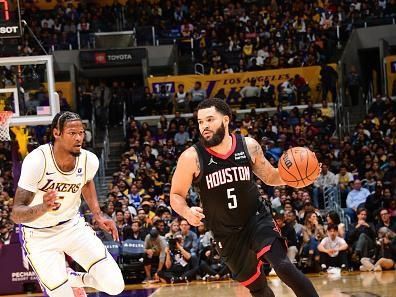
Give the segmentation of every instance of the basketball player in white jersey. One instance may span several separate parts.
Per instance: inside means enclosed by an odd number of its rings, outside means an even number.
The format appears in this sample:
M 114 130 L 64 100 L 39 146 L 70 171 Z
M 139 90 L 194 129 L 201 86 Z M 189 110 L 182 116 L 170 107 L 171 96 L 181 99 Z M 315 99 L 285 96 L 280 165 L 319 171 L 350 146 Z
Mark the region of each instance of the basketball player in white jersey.
M 92 153 L 81 148 L 84 137 L 84 129 L 80 116 L 70 111 L 56 114 L 51 125 L 52 143 L 42 145 L 28 154 L 24 160 L 13 207 L 12 218 L 15 223 L 21 224 L 23 246 L 30 264 L 39 278 L 41 286 L 50 297 L 74 297 L 73 288 L 92 287 L 111 295 L 117 295 L 123 291 L 124 283 L 120 269 L 99 238 L 79 214 L 79 209 L 82 194 L 99 226 L 113 235 L 114 240 L 118 240 L 118 233 L 113 221 L 102 216 L 99 206 L 93 179 L 99 165 L 98 158 Z M 67 272 L 65 260 L 65 254 L 69 255 L 85 269 L 88 273 Z

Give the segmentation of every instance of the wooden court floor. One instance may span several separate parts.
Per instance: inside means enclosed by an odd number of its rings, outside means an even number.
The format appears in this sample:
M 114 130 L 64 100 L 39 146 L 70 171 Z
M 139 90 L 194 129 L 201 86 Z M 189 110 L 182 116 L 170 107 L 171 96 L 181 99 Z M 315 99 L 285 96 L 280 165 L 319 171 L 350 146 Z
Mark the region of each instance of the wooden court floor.
M 318 292 L 321 297 L 385 297 L 396 297 L 396 271 L 389 271 L 386 272 L 345 273 L 338 277 L 325 274 L 311 275 L 309 276 Z M 128 285 L 123 293 L 118 296 L 124 297 L 220 297 L 246 297 L 251 296 L 247 290 L 236 282 L 232 281 L 226 281 L 205 283 L 201 281 L 185 284 L 165 285 L 159 284 L 135 285 Z M 268 282 L 277 297 L 284 297 L 295 296 L 292 291 L 281 282 L 278 277 L 268 277 Z M 104 293 L 89 291 L 88 297 L 96 297 L 109 296 Z M 39 294 L 32 294 L 28 295 L 12 295 L 13 297 L 38 296 L 43 296 Z

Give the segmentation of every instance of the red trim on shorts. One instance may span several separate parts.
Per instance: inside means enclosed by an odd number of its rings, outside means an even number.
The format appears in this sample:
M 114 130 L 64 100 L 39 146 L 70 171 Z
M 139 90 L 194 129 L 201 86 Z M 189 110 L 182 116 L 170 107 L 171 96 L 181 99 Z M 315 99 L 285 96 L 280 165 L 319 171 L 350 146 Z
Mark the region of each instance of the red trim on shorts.
M 271 245 L 268 245 L 266 246 L 257 253 L 257 259 L 259 259 L 266 253 L 271 249 Z
M 231 134 L 232 138 L 232 146 L 230 150 L 225 154 L 221 154 L 216 152 L 209 148 L 204 147 L 207 151 L 209 153 L 213 155 L 218 158 L 225 160 L 233 153 L 234 153 L 236 146 L 236 141 L 235 134 Z
M 257 266 L 257 270 L 255 274 L 247 280 L 243 282 L 240 282 L 240 284 L 246 287 L 253 283 L 260 275 L 261 273 L 261 267 L 263 264 L 263 262 L 261 261 L 259 261 Z

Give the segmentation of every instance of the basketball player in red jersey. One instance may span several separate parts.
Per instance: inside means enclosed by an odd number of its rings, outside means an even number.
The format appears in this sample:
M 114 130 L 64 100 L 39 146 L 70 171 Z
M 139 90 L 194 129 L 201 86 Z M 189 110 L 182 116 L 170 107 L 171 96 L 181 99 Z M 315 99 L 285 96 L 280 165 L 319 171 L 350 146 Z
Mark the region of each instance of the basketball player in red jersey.
M 287 258 L 285 242 L 281 237 L 280 231 L 272 218 L 271 214 L 259 200 L 260 195 L 257 186 L 254 181 L 254 174 L 269 185 L 277 186 L 286 184 L 281 179 L 278 172 L 265 158 L 261 147 L 257 141 L 249 137 L 244 138 L 240 135 L 230 135 L 228 126 L 231 118 L 231 108 L 221 99 L 208 99 L 201 102 L 198 107 L 198 120 L 201 137 L 200 141 L 182 153 L 179 159 L 173 178 L 170 196 L 172 208 L 194 226 L 198 226 L 201 220 L 205 218 L 208 227 L 214 234 L 219 252 L 232 272 L 234 278 L 249 289 L 253 297 L 267 297 L 274 296 L 273 292 L 268 286 L 265 276 L 261 274 L 261 266 L 264 261 L 269 262 L 279 276 L 295 293 L 299 297 L 314 297 L 319 296 L 312 284 Z M 192 183 L 199 189 L 203 208 L 197 207 L 188 207 L 185 198 Z

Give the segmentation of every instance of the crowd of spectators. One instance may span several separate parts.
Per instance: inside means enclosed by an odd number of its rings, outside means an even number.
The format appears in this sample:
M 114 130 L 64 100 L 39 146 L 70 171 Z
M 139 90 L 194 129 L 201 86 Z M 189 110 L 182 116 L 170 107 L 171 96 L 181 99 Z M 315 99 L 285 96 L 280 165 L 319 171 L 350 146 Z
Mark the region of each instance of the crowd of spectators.
M 155 27 L 156 37 L 161 43 L 178 40 L 181 49 L 186 48 L 190 54 L 192 38 L 196 61 L 204 64 L 210 73 L 226 73 L 243 71 L 317 65 L 323 62 L 328 62 L 334 55 L 335 49 L 346 41 L 352 29 L 371 19 L 396 16 L 396 3 L 392 1 L 349 1 L 343 0 L 319 1 L 278 1 L 274 0 L 252 1 L 212 1 L 208 0 L 192 1 L 138 1 L 130 0 L 123 7 L 119 2 L 107 7 L 93 3 L 66 1 L 58 1 L 52 10 L 41 10 L 31 1 L 23 1 L 22 16 L 47 50 L 78 49 L 77 31 L 80 36 L 80 44 L 82 48 L 93 47 L 88 33 L 137 29 L 137 40 L 144 44 L 151 35 L 151 30 L 146 32 L 144 28 Z M 26 31 L 25 37 L 19 48 L 20 54 L 25 55 L 40 53 L 40 49 Z M 146 44 L 152 44 L 151 39 Z
M 396 103 L 391 99 L 377 96 L 364 119 L 351 134 L 339 138 L 335 136 L 334 113 L 324 100 L 321 108 L 315 108 L 309 99 L 307 108 L 285 111 L 280 104 L 274 114 L 252 112 L 241 118 L 234 117 L 231 123 L 231 132 L 257 138 L 271 164 L 275 166 L 282 153 L 291 146 L 306 146 L 315 152 L 322 165 L 321 175 L 311 187 L 300 189 L 285 187 L 270 188 L 257 179 L 262 199 L 271 203 L 275 217 L 289 244 L 288 257 L 304 271 L 327 269 L 332 266 L 358 269 L 365 271 L 393 269 L 396 257 Z M 92 106 L 99 117 L 106 116 L 111 125 L 118 125 L 117 112 L 109 114 L 108 110 L 120 110 L 125 102 L 131 119 L 127 131 L 125 147 L 119 171 L 114 172 L 103 211 L 116 222 L 121 240 L 140 240 L 144 242 L 144 273 L 147 281 L 182 282 L 194 280 L 197 275 L 206 280 L 228 279 L 229 272 L 214 248 L 213 238 L 203 223 L 197 228 L 192 228 L 186 220 L 177 217 L 170 207 L 169 196 L 171 177 L 180 152 L 200 139 L 196 111 L 191 118 L 183 118 L 179 113 L 193 109 L 205 94 L 198 83 L 191 91 L 179 85 L 176 94 L 169 94 L 166 89 L 156 97 L 147 89 L 141 90 L 135 84 L 128 88 L 115 82 L 111 87 L 104 85 L 82 87 L 78 90 L 82 117 L 90 119 Z M 155 25 L 160 33 L 195 39 L 196 58 L 211 67 L 213 73 L 252 70 L 317 64 L 328 61 L 337 41 L 337 24 L 349 32 L 356 22 L 374 16 L 391 15 L 395 13 L 396 1 L 361 2 L 353 0 L 319 2 L 264 1 L 260 5 L 249 2 L 245 4 L 215 1 L 209 5 L 207 1 L 167 1 L 159 4 L 141 3 L 129 2 L 125 8 L 128 24 L 138 26 Z M 54 11 L 40 12 L 32 4 L 24 9 L 24 17 L 46 47 L 56 45 L 58 49 L 75 47 L 77 29 L 82 34 L 94 31 L 113 30 L 118 6 L 100 8 L 94 5 L 76 8 L 59 3 Z M 13 225 L 9 218 L 14 192 L 10 143 L 0 143 L 0 214 L 0 246 L 8 242 Z M 330 185 L 340 190 L 342 204 L 349 219 L 341 223 L 338 214 L 324 209 L 324 189 Z M 133 119 L 134 111 L 146 113 L 146 109 L 152 111 L 160 109 L 176 114 L 169 122 L 163 115 L 155 127 Z M 32 146 L 47 142 L 49 130 L 45 127 L 32 130 Z M 187 198 L 189 205 L 199 205 L 199 196 L 192 187 Z M 265 92 L 250 96 L 241 91 L 242 103 L 248 105 L 253 97 L 269 96 Z M 21 49 L 21 54 L 36 53 L 30 42 L 26 39 Z M 105 241 L 111 240 L 108 234 L 98 230 L 98 236 Z M 293 99 L 285 92 L 285 98 L 293 104 L 298 96 L 297 88 Z M 231 62 L 227 58 L 236 56 L 237 63 Z M 272 106 L 274 97 L 265 97 Z M 334 93 L 330 85 L 327 91 Z

